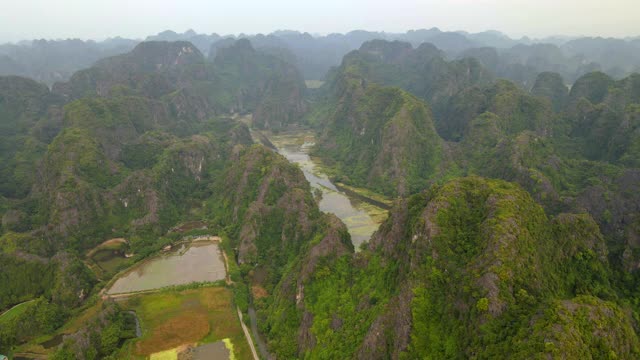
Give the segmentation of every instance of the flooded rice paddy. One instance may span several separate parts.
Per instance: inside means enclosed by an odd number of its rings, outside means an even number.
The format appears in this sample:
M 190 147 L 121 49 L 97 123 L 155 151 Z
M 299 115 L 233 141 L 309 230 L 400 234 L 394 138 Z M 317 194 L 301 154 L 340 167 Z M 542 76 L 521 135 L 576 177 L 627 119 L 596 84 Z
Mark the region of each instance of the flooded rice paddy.
M 226 273 L 224 261 L 217 242 L 194 242 L 190 244 L 180 244 L 177 249 L 139 264 L 118 278 L 107 292 L 109 295 L 129 293 L 155 289 L 170 286 L 188 284 L 194 282 L 212 282 L 225 279 Z

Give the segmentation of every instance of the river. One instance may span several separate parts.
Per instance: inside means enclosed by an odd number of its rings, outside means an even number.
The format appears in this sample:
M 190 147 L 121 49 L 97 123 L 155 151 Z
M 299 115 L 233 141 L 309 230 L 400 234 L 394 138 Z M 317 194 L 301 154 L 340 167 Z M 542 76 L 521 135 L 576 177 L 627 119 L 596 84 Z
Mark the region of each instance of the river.
M 276 134 L 272 134 L 265 132 L 258 133 L 254 132 L 254 138 L 259 137 L 261 141 L 272 147 L 291 162 L 299 165 L 312 189 L 321 191 L 321 198 L 319 202 L 319 207 L 321 211 L 334 214 L 345 223 L 351 236 L 352 243 L 357 251 L 362 243 L 368 241 L 373 233 L 377 230 L 387 211 L 379 206 L 374 205 L 373 201 L 362 201 L 362 196 L 357 196 L 344 191 L 335 185 L 323 171 L 322 167 L 317 161 L 310 157 L 309 153 L 315 142 L 314 134 L 310 131 L 299 131 Z
M 334 214 L 344 222 L 351 236 L 352 243 L 357 251 L 362 243 L 366 242 L 377 229 L 386 216 L 387 210 L 376 201 L 363 201 L 363 196 L 338 188 L 323 171 L 322 166 L 308 155 L 315 142 L 314 132 L 308 131 L 300 131 L 275 134 L 251 130 L 254 141 L 259 142 L 284 156 L 291 162 L 298 165 L 314 191 L 318 189 L 321 193 L 319 204 L 320 211 Z M 266 359 L 271 359 L 266 345 L 258 331 L 256 311 L 251 300 L 248 313 L 251 324 L 251 329 L 262 357 Z

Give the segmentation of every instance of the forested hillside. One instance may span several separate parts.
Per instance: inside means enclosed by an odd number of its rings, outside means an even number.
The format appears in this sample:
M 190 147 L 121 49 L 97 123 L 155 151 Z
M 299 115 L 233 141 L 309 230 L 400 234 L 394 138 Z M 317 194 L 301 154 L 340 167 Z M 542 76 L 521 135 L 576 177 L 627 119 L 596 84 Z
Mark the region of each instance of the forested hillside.
M 191 43 L 150 42 L 141 44 L 129 53 L 99 61 L 94 67 L 75 73 L 69 82 L 56 84 L 51 92 L 47 87 L 19 77 L 0 77 L 0 94 L 2 150 L 1 188 L 2 202 L 0 308 L 4 310 L 20 302 L 40 297 L 33 312 L 27 310 L 18 321 L 34 323 L 31 328 L 9 327 L 0 332 L 0 350 L 55 329 L 98 288 L 92 289 L 97 281 L 78 255 L 110 238 L 128 237 L 131 251 L 140 259 L 162 247 L 166 232 L 194 211 L 204 211 L 202 202 L 218 191 L 212 183 L 225 188 L 228 184 L 218 181 L 252 140 L 246 126 L 231 119 L 233 113 L 260 110 L 265 118 L 272 116 L 271 111 L 294 113 L 304 108 L 301 89 L 289 84 L 288 78 L 298 79 L 296 71 L 273 57 L 255 52 L 246 40 L 221 50 L 218 58 L 209 63 Z M 291 111 L 284 107 L 276 110 L 269 106 L 277 96 L 292 98 Z M 42 312 L 53 312 L 56 318 L 33 318 Z
M 612 286 L 614 279 L 608 263 L 608 251 L 597 225 L 588 214 L 561 214 L 550 218 L 538 204 L 518 186 L 503 181 L 469 177 L 448 182 L 397 203 L 389 218 L 371 240 L 368 248 L 357 254 L 340 252 L 338 257 L 309 251 L 288 274 L 294 279 L 282 282 L 277 294 L 280 298 L 268 307 L 268 333 L 273 339 L 273 348 L 279 355 L 288 357 L 349 358 L 499 358 L 510 353 L 514 358 L 575 357 L 590 356 L 597 358 L 615 355 L 620 358 L 635 358 L 640 350 L 634 321 L 625 302 L 617 302 L 618 296 Z M 284 318 L 277 315 L 295 309 L 297 316 Z M 297 336 L 296 343 L 283 343 L 281 339 Z M 289 287 L 295 280 L 298 291 L 294 294 Z
M 364 252 L 327 261 L 327 270 L 306 278 L 304 305 L 297 301 L 298 322 L 290 322 L 300 338 L 296 347 L 286 348 L 289 355 L 331 358 L 342 352 L 358 358 L 494 358 L 509 353 L 517 358 L 607 356 L 634 358 L 638 353 L 634 306 L 637 259 L 639 170 L 634 162 L 637 133 L 634 114 L 638 103 L 636 74 L 617 81 L 602 73 L 590 73 L 578 78 L 570 91 L 559 73 L 540 73 L 529 91 L 507 80 L 496 80 L 479 63 L 465 69 L 473 60 L 447 60 L 435 49 L 423 45 L 415 50 L 407 43 L 375 41 L 346 56 L 327 84 L 306 120 L 323 134 L 314 153 L 335 170 L 340 181 L 401 197 L 397 205 Z M 596 340 L 598 331 L 609 333 L 607 340 Z M 377 158 L 391 159 L 378 168 Z M 484 180 L 473 175 L 503 180 Z
M 265 351 L 279 359 L 494 359 L 498 358 L 639 359 L 640 265 L 640 76 L 630 73 L 638 62 L 608 59 L 591 48 L 596 40 L 577 40 L 548 45 L 516 41 L 496 33 L 452 33 L 435 29 L 396 34 L 357 32 L 318 37 L 292 32 L 236 38 L 166 31 L 118 55 L 106 57 L 49 86 L 18 76 L 0 76 L 0 313 L 21 303 L 11 318 L 0 318 L 0 352 L 6 353 L 56 332 L 70 320 L 76 325 L 51 353 L 58 359 L 115 357 L 132 347 L 133 319 L 121 309 L 141 303 L 112 303 L 105 294 L 112 275 L 184 239 L 180 227 L 195 222 L 192 234 L 217 235 L 228 276 L 216 283 L 230 299 L 227 308 L 240 310 L 265 341 Z M 352 205 L 379 206 L 386 219 L 358 250 L 352 244 L 346 216 L 321 212 L 322 197 L 344 189 L 356 194 Z M 126 260 L 109 272 L 95 272 L 86 253 L 110 238 L 126 244 Z M 302 130 L 300 161 L 316 167 L 298 167 L 280 154 L 268 137 Z M 633 41 L 612 42 L 612 53 L 633 55 Z M 317 89 L 307 89 L 304 79 L 321 73 L 327 81 Z M 308 179 L 324 175 L 325 191 L 311 186 Z M 602 66 L 586 60 L 598 58 Z

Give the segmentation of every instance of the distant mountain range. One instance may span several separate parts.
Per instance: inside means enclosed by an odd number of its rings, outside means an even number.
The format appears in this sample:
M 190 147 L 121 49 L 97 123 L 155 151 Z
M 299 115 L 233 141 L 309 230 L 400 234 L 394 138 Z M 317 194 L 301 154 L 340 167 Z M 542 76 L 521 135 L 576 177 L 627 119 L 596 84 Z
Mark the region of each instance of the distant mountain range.
M 477 33 L 440 31 L 437 27 L 398 33 L 376 32 L 357 30 L 344 34 L 332 34 L 321 36 L 287 30 L 269 34 L 245 35 L 199 34 L 192 30 L 180 33 L 169 30 L 147 37 L 145 41 L 189 41 L 205 55 L 215 55 L 216 49 L 234 40 L 248 38 L 256 48 L 274 55 L 297 66 L 306 79 L 323 79 L 331 67 L 340 65 L 343 56 L 359 47 L 365 42 L 377 39 L 406 41 L 416 47 L 425 42 L 433 44 L 451 58 L 463 56 L 483 57 L 482 63 L 501 77 L 517 66 L 531 75 L 521 81 L 531 87 L 531 81 L 540 71 L 558 71 L 569 83 L 589 71 L 600 70 L 618 79 L 640 70 L 640 37 L 622 39 L 556 36 L 539 39 L 524 38 L 514 39 L 498 31 L 488 31 Z M 90 66 L 101 58 L 128 52 L 142 40 L 113 38 L 99 42 L 74 39 L 62 40 L 38 40 L 0 45 L 0 75 L 16 75 L 29 77 L 49 85 L 57 81 L 65 81 L 76 71 Z M 486 58 L 487 54 L 495 59 Z

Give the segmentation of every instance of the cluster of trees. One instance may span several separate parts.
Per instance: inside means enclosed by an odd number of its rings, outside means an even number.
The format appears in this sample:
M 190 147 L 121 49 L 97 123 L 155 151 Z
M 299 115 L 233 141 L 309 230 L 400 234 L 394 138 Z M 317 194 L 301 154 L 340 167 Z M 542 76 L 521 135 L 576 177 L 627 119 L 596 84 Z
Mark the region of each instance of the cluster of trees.
M 118 305 L 112 302 L 106 302 L 95 317 L 87 321 L 85 325 L 75 333 L 64 337 L 63 343 L 51 357 L 54 360 L 95 359 L 116 359 L 115 354 L 125 340 L 136 337 L 136 321 L 133 314 L 123 312 L 119 309 Z
M 44 297 L 40 297 L 28 303 L 23 305 L 26 309 L 10 321 L 3 321 L 0 327 L 0 349 L 9 353 L 13 345 L 20 344 L 32 339 L 43 334 L 51 333 L 62 325 L 69 315 L 69 310 L 62 306 L 51 302 Z

